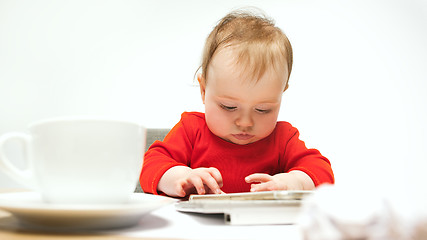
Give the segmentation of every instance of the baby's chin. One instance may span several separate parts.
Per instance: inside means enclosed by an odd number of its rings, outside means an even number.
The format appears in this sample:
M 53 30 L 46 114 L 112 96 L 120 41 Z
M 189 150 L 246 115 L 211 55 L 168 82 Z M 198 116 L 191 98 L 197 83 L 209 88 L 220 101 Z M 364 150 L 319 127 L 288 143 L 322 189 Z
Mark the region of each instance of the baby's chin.
M 253 138 L 244 140 L 238 139 L 232 136 L 230 137 L 220 137 L 224 140 L 231 143 L 238 145 L 247 145 L 253 143 L 254 143 L 260 140 L 260 139 L 255 136 Z

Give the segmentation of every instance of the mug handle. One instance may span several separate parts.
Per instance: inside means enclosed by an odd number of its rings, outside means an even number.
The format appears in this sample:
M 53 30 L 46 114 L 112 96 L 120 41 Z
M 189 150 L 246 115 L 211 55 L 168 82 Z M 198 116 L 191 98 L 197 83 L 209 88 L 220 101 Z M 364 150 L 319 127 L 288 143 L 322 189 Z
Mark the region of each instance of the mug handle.
M 33 189 L 35 189 L 36 185 L 33 172 L 33 165 L 31 159 L 29 159 L 29 152 L 30 136 L 27 134 L 14 132 L 4 134 L 0 138 L 0 170 L 2 170 L 10 177 L 16 181 L 20 183 Z M 18 168 L 13 164 L 11 162 L 6 155 L 4 149 L 4 145 L 11 140 L 16 140 L 20 141 L 23 145 L 24 157 L 27 164 L 27 168 L 23 169 Z

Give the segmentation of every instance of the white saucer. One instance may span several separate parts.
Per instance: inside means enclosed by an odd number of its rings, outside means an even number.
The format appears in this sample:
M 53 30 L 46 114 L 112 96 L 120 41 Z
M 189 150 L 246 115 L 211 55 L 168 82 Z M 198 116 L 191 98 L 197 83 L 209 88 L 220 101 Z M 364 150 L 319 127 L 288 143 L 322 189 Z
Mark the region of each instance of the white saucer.
M 19 192 L 17 193 L 6 193 L 0 194 L 0 209 L 7 211 L 14 215 L 23 224 L 27 226 L 33 227 L 52 228 L 57 230 L 78 229 L 106 229 L 132 226 L 138 223 L 140 219 L 143 215 L 163 206 L 176 202 L 171 198 L 141 193 L 133 193 L 129 202 L 121 204 L 90 204 L 86 205 L 82 204 L 77 205 L 69 204 L 49 204 L 42 201 L 40 194 L 33 192 Z

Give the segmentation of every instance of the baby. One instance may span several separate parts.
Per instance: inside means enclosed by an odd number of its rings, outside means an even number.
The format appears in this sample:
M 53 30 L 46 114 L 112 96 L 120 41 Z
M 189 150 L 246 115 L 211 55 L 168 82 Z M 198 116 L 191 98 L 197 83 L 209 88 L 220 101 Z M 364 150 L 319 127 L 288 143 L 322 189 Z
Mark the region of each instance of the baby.
M 277 121 L 283 93 L 287 88 L 293 60 L 291 44 L 285 34 L 269 19 L 249 12 L 235 11 L 221 19 L 206 40 L 201 67 L 202 71 L 197 77 L 200 84 L 201 97 L 205 107 L 205 113 L 193 112 L 183 112 L 181 119 L 172 129 L 163 141 L 155 141 L 146 153 L 140 179 L 143 191 L 156 194 L 164 194 L 175 197 L 183 197 L 193 194 L 248 192 L 279 190 L 310 190 L 323 183 L 334 183 L 334 177 L 329 160 L 323 156 L 315 149 L 307 149 L 304 142 L 300 140 L 298 130 L 286 122 Z

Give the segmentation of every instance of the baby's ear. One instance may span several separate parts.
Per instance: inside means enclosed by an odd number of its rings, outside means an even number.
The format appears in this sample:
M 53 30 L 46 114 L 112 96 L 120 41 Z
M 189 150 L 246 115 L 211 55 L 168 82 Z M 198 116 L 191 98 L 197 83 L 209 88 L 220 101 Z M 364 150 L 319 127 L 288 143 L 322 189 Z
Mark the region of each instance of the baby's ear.
M 206 83 L 205 79 L 202 74 L 198 74 L 197 77 L 197 79 L 199 83 L 201 95 L 203 103 L 204 105 L 205 103 L 205 97 Z
M 287 82 L 283 92 L 284 92 L 288 89 L 289 85 L 288 82 Z

